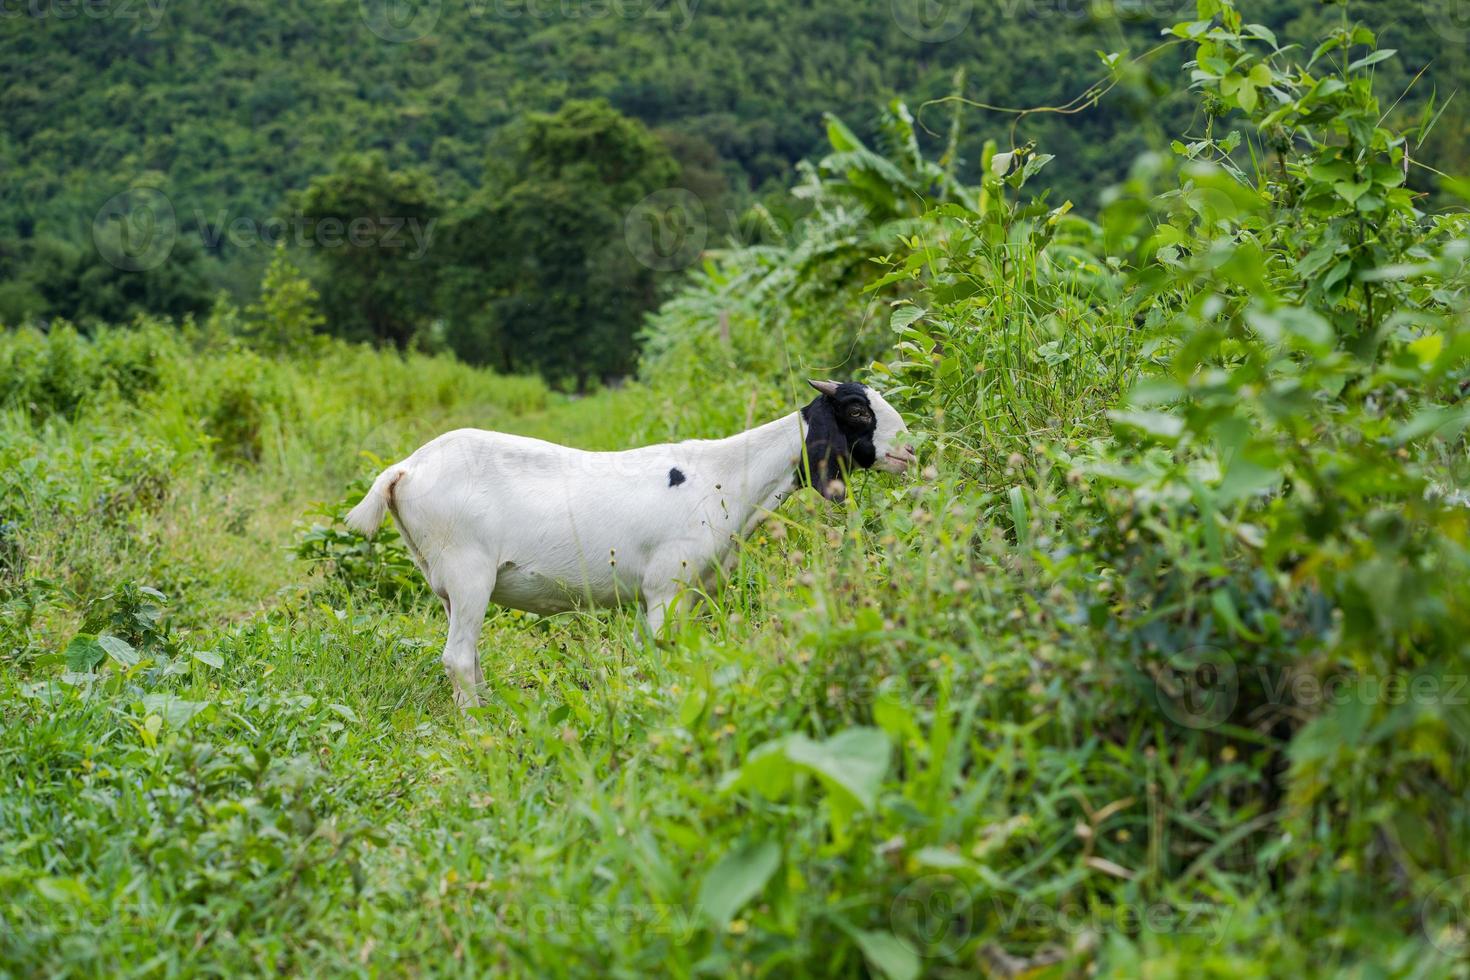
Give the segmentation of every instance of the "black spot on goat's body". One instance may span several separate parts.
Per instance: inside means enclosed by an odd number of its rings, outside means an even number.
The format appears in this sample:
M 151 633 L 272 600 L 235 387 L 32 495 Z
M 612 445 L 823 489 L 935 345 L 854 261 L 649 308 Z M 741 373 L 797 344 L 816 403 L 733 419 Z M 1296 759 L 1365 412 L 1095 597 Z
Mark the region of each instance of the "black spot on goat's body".
M 669 469 L 668 480 L 668 487 L 675 487 L 685 482 L 686 478 L 682 471 L 676 467 Z

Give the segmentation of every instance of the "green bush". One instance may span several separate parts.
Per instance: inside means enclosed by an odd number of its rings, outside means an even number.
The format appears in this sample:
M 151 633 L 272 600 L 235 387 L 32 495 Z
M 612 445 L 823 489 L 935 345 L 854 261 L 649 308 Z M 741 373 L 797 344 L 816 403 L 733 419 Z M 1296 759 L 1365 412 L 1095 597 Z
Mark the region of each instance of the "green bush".
M 0 406 L 23 408 L 38 420 L 54 414 L 73 418 L 87 406 L 117 399 L 133 402 L 159 385 L 177 368 L 182 349 L 173 330 L 142 320 L 137 330 L 101 329 L 88 339 L 63 322 L 44 334 L 30 327 L 11 333 L 0 347 Z

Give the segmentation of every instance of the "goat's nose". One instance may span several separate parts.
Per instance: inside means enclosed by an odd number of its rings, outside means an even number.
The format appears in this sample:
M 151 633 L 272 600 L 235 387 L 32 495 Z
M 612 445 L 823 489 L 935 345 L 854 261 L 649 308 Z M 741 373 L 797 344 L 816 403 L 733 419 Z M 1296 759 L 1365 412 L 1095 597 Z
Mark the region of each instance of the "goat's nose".
M 914 444 L 906 444 L 904 447 L 905 451 L 911 456 L 916 455 L 916 450 Z

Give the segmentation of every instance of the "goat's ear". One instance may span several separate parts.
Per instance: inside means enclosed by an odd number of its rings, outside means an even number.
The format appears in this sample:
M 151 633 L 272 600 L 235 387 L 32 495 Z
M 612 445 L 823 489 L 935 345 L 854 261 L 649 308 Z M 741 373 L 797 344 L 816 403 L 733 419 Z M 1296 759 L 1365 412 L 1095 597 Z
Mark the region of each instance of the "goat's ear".
M 845 474 L 851 463 L 850 449 L 846 437 L 838 425 L 831 403 L 823 399 L 815 399 L 803 412 L 806 428 L 803 459 L 801 463 L 807 483 L 829 501 L 842 501 L 845 497 Z
M 830 380 L 822 381 L 809 379 L 808 384 L 814 389 L 826 396 L 833 397 L 837 394 L 838 388 L 838 383 Z

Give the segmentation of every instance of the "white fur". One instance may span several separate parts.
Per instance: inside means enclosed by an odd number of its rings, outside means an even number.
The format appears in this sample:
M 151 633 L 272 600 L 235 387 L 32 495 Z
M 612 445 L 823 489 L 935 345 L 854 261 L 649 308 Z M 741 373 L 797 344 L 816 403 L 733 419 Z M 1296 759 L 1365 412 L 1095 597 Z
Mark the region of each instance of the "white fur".
M 888 472 L 902 474 L 915 459 L 913 450 L 899 440 L 907 433 L 907 428 L 898 412 L 894 409 L 876 392 L 868 387 L 867 396 L 875 415 L 876 425 L 873 440 L 878 455 L 873 467 Z
M 646 607 L 650 627 L 656 632 L 685 589 L 707 586 L 736 542 L 797 487 L 793 478 L 803 450 L 804 430 L 800 412 L 725 439 L 684 441 L 619 452 L 589 452 L 509 434 L 464 428 L 442 435 L 384 471 L 346 521 L 365 535 L 374 533 L 391 507 L 411 554 L 449 614 L 449 633 L 443 657 L 461 705 L 476 704 L 480 672 L 477 644 L 488 602 L 543 614 L 636 601 Z M 914 455 L 897 440 L 907 431 L 898 413 L 869 388 L 868 396 L 878 421 L 874 441 L 880 467 L 902 473 Z M 670 469 L 682 472 L 684 483 L 670 487 Z

